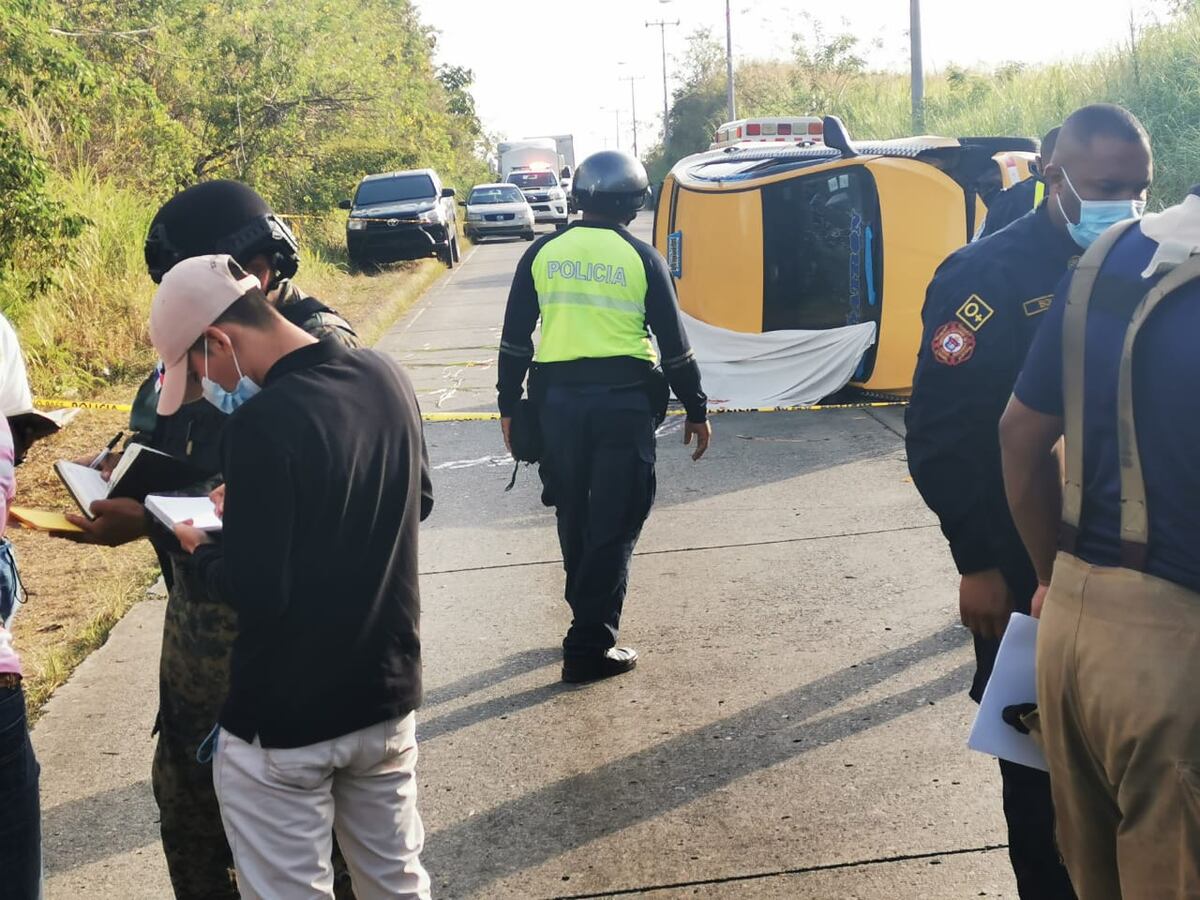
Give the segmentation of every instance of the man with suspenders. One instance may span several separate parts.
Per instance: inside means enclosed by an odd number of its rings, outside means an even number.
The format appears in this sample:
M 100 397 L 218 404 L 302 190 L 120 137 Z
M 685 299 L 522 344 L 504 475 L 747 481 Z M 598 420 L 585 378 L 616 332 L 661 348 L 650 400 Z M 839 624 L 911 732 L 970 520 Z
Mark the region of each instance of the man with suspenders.
M 1061 851 L 1082 900 L 1180 900 L 1200 896 L 1200 673 L 1200 408 L 1196 395 L 1200 374 L 1200 199 L 1195 190 L 1180 207 L 1112 227 L 1091 247 L 1059 294 L 1031 350 L 1001 425 L 1005 477 L 1011 508 L 1041 583 L 1033 608 L 1041 617 L 1038 647 L 1038 716 L 1051 776 Z M 1065 434 L 1065 486 L 1051 448 Z

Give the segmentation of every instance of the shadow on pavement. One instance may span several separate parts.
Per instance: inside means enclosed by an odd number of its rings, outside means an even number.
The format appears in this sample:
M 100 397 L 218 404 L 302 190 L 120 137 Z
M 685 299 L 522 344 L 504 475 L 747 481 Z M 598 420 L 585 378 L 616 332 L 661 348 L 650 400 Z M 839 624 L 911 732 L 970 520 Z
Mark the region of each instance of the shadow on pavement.
M 81 798 L 43 811 L 43 848 L 45 872 L 48 876 L 67 871 L 123 853 L 157 844 L 161 838 L 149 778 L 135 783 Z M 145 813 L 148 809 L 154 812 L 149 818 Z M 97 839 L 97 832 L 103 833 L 103 839 Z
M 471 705 L 429 720 L 418 721 L 418 741 L 428 741 L 494 718 L 505 718 L 509 715 L 545 702 L 562 693 L 572 690 L 574 686 L 557 681 L 530 689 L 514 695 L 506 695 Z
M 671 421 L 658 441 L 658 492 L 654 508 L 659 509 L 763 487 L 842 466 L 903 455 L 903 441 L 883 425 L 857 410 L 810 413 L 728 414 L 714 418 L 715 440 L 703 462 L 693 465 L 682 443 L 681 421 Z M 512 473 L 512 463 L 505 462 L 497 422 L 474 422 L 427 426 L 426 437 L 435 470 L 433 476 L 437 506 L 429 525 L 436 528 L 487 527 L 497 530 L 542 527 L 553 513 L 540 503 L 541 484 L 536 467 L 523 467 L 513 492 L 504 491 Z
M 422 710 L 427 711 L 436 705 L 460 698 L 507 680 L 561 661 L 561 650 L 557 648 L 535 648 L 512 655 L 499 665 L 487 670 L 473 674 L 426 692 L 422 704 Z
M 962 628 L 952 624 L 922 640 L 880 655 L 773 698 L 740 713 L 587 772 L 567 778 L 431 834 L 423 857 L 437 884 L 457 897 L 483 889 L 493 882 L 537 866 L 575 848 L 677 809 L 751 774 L 879 726 L 965 690 L 974 663 L 968 663 L 923 684 L 810 724 L 809 720 L 918 665 L 962 647 Z

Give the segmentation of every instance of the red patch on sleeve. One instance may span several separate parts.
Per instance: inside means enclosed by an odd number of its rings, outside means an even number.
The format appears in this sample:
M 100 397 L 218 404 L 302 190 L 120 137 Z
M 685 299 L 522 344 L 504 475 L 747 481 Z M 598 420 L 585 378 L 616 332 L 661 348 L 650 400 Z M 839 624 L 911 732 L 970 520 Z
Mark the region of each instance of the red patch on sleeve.
M 931 343 L 931 350 L 937 362 L 949 366 L 957 366 L 969 360 L 973 355 L 976 345 L 976 336 L 960 322 L 952 321 L 941 326 L 935 333 Z

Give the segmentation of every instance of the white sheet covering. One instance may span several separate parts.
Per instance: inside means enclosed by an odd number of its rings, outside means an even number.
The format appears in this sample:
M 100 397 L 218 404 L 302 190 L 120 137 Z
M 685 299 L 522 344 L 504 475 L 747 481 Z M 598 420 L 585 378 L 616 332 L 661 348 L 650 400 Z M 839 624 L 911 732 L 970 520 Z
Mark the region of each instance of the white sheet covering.
M 832 329 L 776 331 L 759 334 L 735 332 L 708 324 L 683 313 L 684 325 L 702 372 L 703 385 L 711 407 L 750 408 L 811 405 L 844 387 L 852 377 L 863 355 L 875 341 L 876 325 L 872 322 Z

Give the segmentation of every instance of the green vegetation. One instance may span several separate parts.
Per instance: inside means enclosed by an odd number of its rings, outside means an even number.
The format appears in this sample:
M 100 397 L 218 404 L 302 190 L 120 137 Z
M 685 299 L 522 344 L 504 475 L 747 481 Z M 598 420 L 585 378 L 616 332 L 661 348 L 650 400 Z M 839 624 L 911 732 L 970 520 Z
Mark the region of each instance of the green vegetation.
M 364 173 L 431 165 L 452 185 L 464 188 L 485 176 L 485 139 L 469 92 L 473 73 L 457 66 L 434 67 L 435 35 L 419 19 L 409 0 L 0 0 L 0 235 L 0 308 L 19 327 L 38 391 L 83 393 L 144 370 L 149 360 L 144 318 L 152 290 L 140 256 L 150 217 L 161 201 L 189 183 L 212 177 L 237 177 L 255 186 L 281 212 L 320 217 L 307 232 L 339 236 L 307 248 L 301 273 L 324 283 L 346 268 L 340 235 L 344 216 L 331 211 Z
M 1121 104 L 1137 114 L 1153 137 L 1157 169 L 1153 200 L 1162 206 L 1179 200 L 1200 174 L 1200 12 L 1195 2 L 1180 3 L 1171 21 L 1143 29 L 1129 45 L 1086 59 L 1037 67 L 1010 65 L 988 72 L 951 68 L 926 79 L 926 128 L 931 133 L 947 135 L 1003 135 L 1040 136 L 1080 106 L 1101 101 Z M 842 118 L 854 138 L 892 138 L 911 134 L 908 75 L 870 71 L 866 51 L 852 35 L 828 35 L 816 26 L 810 35 L 796 36 L 794 58 L 786 62 L 745 62 L 736 74 L 739 115 L 835 114 Z M 676 91 L 671 114 L 671 140 L 668 146 L 655 148 L 648 160 L 653 181 L 660 180 L 679 158 L 706 148 L 726 113 L 723 47 L 706 31 L 692 35 L 683 68 L 683 85 Z

